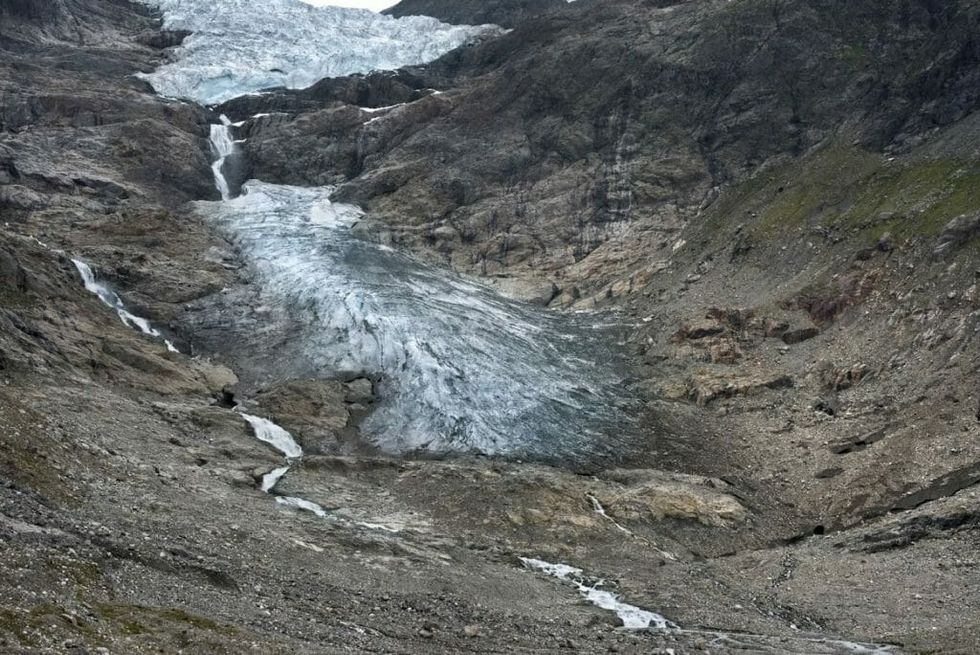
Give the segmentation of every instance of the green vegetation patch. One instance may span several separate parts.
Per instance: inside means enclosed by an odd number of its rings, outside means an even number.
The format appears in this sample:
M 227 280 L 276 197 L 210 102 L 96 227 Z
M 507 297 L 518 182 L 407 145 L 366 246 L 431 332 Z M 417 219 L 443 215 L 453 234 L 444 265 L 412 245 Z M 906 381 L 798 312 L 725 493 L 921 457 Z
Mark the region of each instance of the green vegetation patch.
M 45 433 L 47 428 L 45 418 L 14 398 L 10 393 L 0 390 L 0 475 L 25 488 L 31 489 L 49 499 L 64 502 L 72 500 L 67 487 L 52 466 L 45 449 L 53 449 L 53 443 Z
M 50 603 L 43 603 L 24 611 L 8 609 L 0 609 L 0 633 L 9 638 L 15 638 L 23 647 L 41 647 L 53 629 L 63 630 L 90 639 L 97 637 L 94 627 L 77 617 L 69 618 L 62 608 Z
M 840 216 L 837 224 L 855 229 L 859 233 L 872 230 L 876 232 L 891 231 L 897 236 L 910 238 L 921 237 L 931 238 L 941 234 L 945 225 L 958 216 L 980 210 L 980 163 L 945 160 L 924 160 L 885 168 L 872 176 L 858 189 L 857 201 L 853 208 Z
M 757 174 L 751 179 L 729 190 L 714 209 L 714 220 L 727 223 L 744 222 L 752 239 L 763 241 L 776 241 L 809 228 L 820 226 L 847 238 L 870 239 L 889 231 L 898 238 L 933 238 L 938 236 L 949 221 L 961 215 L 980 211 L 980 162 L 959 160 L 909 157 L 888 161 L 883 156 L 836 142 L 821 147 L 803 158 Z
M 189 612 L 179 608 L 158 608 L 136 605 L 110 604 L 102 604 L 97 607 L 98 614 L 108 621 L 117 625 L 125 632 L 131 635 L 174 632 L 175 623 L 179 629 L 185 629 L 189 626 L 198 630 L 224 635 L 230 635 L 237 632 L 235 628 Z

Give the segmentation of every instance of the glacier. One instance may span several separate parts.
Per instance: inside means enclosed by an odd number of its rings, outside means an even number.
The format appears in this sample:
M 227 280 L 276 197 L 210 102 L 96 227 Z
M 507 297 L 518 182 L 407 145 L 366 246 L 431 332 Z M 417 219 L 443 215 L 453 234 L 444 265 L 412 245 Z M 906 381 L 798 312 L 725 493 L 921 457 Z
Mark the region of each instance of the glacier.
M 350 229 L 363 215 L 358 207 L 330 201 L 333 188 L 305 188 L 252 181 L 244 183 L 242 196 L 223 202 L 198 201 L 195 209 L 219 228 L 249 265 L 251 279 L 261 294 L 259 306 L 274 307 L 297 327 L 288 344 L 278 343 L 260 359 L 262 368 L 274 378 L 327 377 L 348 371 L 378 379 L 381 401 L 360 426 L 362 437 L 387 453 L 484 454 L 545 460 L 586 461 L 623 452 L 632 421 L 626 369 L 616 349 L 619 328 L 611 316 L 590 313 L 561 314 L 501 297 L 495 291 L 390 248 L 352 237 Z M 291 353 L 301 352 L 301 364 Z
M 433 18 L 417 16 L 394 18 L 367 10 L 330 6 L 315 6 L 296 0 L 140 0 L 162 11 L 165 30 L 189 30 L 193 33 L 176 50 L 171 61 L 151 73 L 138 75 L 151 84 L 158 94 L 212 106 L 242 95 L 274 87 L 305 88 L 324 78 L 393 69 L 429 62 L 477 37 L 501 32 L 496 26 L 460 26 L 444 24 Z
M 359 426 L 361 437 L 386 453 L 473 454 L 584 462 L 623 454 L 633 429 L 634 401 L 627 382 L 627 369 L 616 344 L 622 325 L 601 314 L 559 314 L 501 297 L 495 291 L 382 245 L 355 238 L 350 229 L 364 214 L 357 206 L 331 202 L 332 187 L 307 188 L 248 181 L 234 198 L 222 167 L 236 149 L 232 122 L 223 116 L 211 129 L 214 177 L 223 201 L 196 203 L 197 210 L 221 230 L 247 264 L 259 300 L 240 326 L 226 323 L 220 310 L 214 318 L 226 330 L 250 330 L 236 342 L 253 364 L 240 373 L 270 382 L 278 379 L 329 378 L 353 373 L 374 378 L 381 399 Z M 194 30 L 169 63 L 146 77 L 160 93 L 212 104 L 272 86 L 308 86 L 323 77 L 427 61 L 473 37 L 499 28 L 449 26 L 425 17 L 393 18 L 362 10 L 309 6 L 297 0 L 144 0 L 162 9 L 166 28 Z M 276 446 L 283 444 L 258 417 L 245 417 Z M 284 317 L 285 337 L 280 333 L 272 316 Z

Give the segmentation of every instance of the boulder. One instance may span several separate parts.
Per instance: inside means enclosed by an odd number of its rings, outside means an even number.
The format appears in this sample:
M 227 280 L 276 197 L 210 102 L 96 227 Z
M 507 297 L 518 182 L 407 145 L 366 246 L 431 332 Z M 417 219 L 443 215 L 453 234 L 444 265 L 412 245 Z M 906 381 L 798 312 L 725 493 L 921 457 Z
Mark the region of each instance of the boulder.
M 805 327 L 786 331 L 781 336 L 782 341 L 788 345 L 795 345 L 814 338 L 820 334 L 820 330 L 815 327 Z
M 980 235 L 980 211 L 972 214 L 964 214 L 954 219 L 947 224 L 939 238 L 933 253 L 938 257 L 944 256 L 963 244 Z
M 716 320 L 706 319 L 701 321 L 687 325 L 677 332 L 675 336 L 676 340 L 697 340 L 721 334 L 726 328 Z
M 774 373 L 737 376 L 719 375 L 709 373 L 695 374 L 688 379 L 687 388 L 687 397 L 701 406 L 705 406 L 719 398 L 728 398 L 759 393 L 768 390 L 788 389 L 794 387 L 794 381 L 790 376 L 780 373 Z

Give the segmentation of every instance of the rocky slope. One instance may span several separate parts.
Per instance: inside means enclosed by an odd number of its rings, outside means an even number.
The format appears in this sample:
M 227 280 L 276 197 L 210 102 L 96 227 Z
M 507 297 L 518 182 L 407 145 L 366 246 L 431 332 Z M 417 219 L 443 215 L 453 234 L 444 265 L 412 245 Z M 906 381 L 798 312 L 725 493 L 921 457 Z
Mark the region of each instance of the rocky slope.
M 397 17 L 419 15 L 435 17 L 447 23 L 472 25 L 495 24 L 507 28 L 511 28 L 523 22 L 559 8 L 565 4 L 567 0 L 499 0 L 495 2 L 481 2 L 477 0 L 463 0 L 451 3 L 442 2 L 438 0 L 403 0 L 394 6 L 382 12 Z
M 161 31 L 158 15 L 123 0 L 0 0 L 0 567 L 0 650 L 15 652 L 658 652 L 854 652 L 854 646 L 827 637 L 899 644 L 908 652 L 975 652 L 980 642 L 978 597 L 977 282 L 976 238 L 979 234 L 978 3 L 666 2 L 579 2 L 538 10 L 536 3 L 402 3 L 397 10 L 459 20 L 502 15 L 514 32 L 458 50 L 423 68 L 321 81 L 309 89 L 240 98 L 223 106 L 247 141 L 237 178 L 307 185 L 340 183 L 339 196 L 369 210 L 357 231 L 555 309 L 611 307 L 632 327 L 627 341 L 648 412 L 638 454 L 585 476 L 558 466 L 481 458 L 417 460 L 383 457 L 359 440 L 358 423 L 379 399 L 371 379 L 285 379 L 251 385 L 264 364 L 225 320 L 263 316 L 240 256 L 186 202 L 214 198 L 207 134 L 217 114 L 192 104 L 161 99 L 132 75 L 156 69 L 187 34 Z M 570 586 L 523 569 L 520 556 L 576 565 L 633 604 L 664 614 L 687 632 L 624 631 Z M 256 488 L 259 478 L 283 463 L 230 407 L 236 399 L 292 431 L 308 453 L 275 492 L 316 501 L 331 518 L 290 510 Z M 149 319 L 193 359 L 130 329 L 82 285 L 70 257 L 91 262 L 133 312 Z M 224 296 L 240 309 L 202 326 L 199 312 Z

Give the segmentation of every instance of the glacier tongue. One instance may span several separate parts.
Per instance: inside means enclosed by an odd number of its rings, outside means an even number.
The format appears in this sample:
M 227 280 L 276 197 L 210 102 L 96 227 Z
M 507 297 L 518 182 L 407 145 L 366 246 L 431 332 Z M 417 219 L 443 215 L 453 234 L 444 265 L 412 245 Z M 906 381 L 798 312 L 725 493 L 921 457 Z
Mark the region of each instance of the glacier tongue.
M 596 315 L 562 315 L 508 300 L 488 289 L 379 245 L 352 238 L 349 227 L 362 213 L 355 207 L 329 201 L 332 189 L 291 187 L 251 181 L 244 186 L 243 195 L 225 202 L 200 202 L 197 209 L 216 223 L 249 262 L 264 307 L 274 307 L 298 326 L 287 343 L 278 343 L 263 370 L 272 377 L 321 377 L 349 371 L 379 377 L 382 401 L 361 426 L 362 435 L 386 452 L 472 453 L 579 461 L 622 450 L 627 440 L 629 391 L 622 385 L 625 369 L 619 362 L 608 320 Z M 276 367 L 294 361 L 288 371 Z
M 165 29 L 192 31 L 177 51 L 176 60 L 142 76 L 162 95 L 187 99 L 210 105 L 272 87 L 305 88 L 324 78 L 391 69 L 428 62 L 480 35 L 500 31 L 495 26 L 454 26 L 426 17 L 393 18 L 366 10 L 327 6 L 314 6 L 295 0 L 141 0 L 163 11 Z

